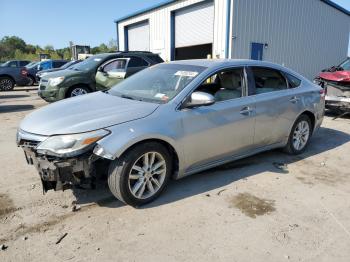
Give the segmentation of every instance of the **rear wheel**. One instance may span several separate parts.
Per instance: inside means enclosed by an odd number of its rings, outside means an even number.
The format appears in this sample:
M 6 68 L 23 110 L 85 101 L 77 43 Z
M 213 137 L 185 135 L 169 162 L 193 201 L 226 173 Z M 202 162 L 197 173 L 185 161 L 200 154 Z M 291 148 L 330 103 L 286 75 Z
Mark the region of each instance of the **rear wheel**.
M 11 78 L 7 77 L 0 77 L 0 91 L 9 91 L 13 89 L 15 84 L 15 83 Z
M 294 124 L 289 137 L 288 142 L 285 148 L 284 149 L 287 153 L 296 155 L 297 154 L 304 152 L 311 136 L 312 132 L 312 128 L 310 118 L 306 115 L 301 115 L 296 121 Z
M 83 86 L 75 86 L 77 87 L 72 87 L 69 91 L 67 95 L 67 97 L 72 97 L 88 94 L 90 91 L 87 87 Z
M 124 203 L 134 206 L 139 206 L 150 202 L 159 196 L 166 186 L 171 175 L 172 169 L 172 164 L 171 157 L 167 149 L 162 144 L 151 142 L 136 146 L 127 152 L 120 159 L 116 159 L 111 165 L 109 169 L 108 180 L 109 187 L 114 196 Z

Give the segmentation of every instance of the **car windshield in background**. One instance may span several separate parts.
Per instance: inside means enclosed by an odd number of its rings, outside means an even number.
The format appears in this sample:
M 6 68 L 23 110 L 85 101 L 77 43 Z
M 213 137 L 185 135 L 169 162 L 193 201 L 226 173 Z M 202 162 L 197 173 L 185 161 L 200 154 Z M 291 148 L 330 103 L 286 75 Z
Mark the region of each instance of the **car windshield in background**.
M 88 71 L 98 66 L 102 61 L 105 57 L 99 56 L 93 56 L 77 64 L 70 67 L 69 69 L 79 71 Z
M 198 75 L 207 68 L 206 67 L 196 66 L 165 64 L 158 64 L 142 71 L 126 79 L 112 88 L 108 93 L 117 96 L 130 99 L 159 103 L 166 103 L 172 99 Z
M 1 64 L 0 63 L 0 67 L 7 67 L 10 62 L 9 61 Z
M 347 60 L 343 62 L 340 66 L 342 68 L 344 69 L 342 70 L 350 70 L 350 59 L 347 59 Z
M 75 64 L 79 63 L 79 61 L 71 61 L 69 62 L 68 62 L 60 67 L 60 69 L 66 69 L 70 67 Z
M 32 68 L 36 67 L 40 62 L 32 62 L 27 65 L 25 67 L 29 69 Z

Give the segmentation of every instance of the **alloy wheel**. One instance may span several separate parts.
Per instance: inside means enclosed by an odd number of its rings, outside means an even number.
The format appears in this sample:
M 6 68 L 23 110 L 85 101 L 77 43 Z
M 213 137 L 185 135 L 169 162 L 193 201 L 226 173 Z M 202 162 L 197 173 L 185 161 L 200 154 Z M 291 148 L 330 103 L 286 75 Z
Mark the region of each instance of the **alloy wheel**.
M 83 88 L 74 88 L 71 93 L 71 97 L 73 97 L 86 94 L 89 93 Z
M 303 120 L 298 123 L 294 131 L 293 136 L 293 145 L 296 150 L 302 150 L 306 145 L 309 138 L 310 133 L 310 129 L 309 124 L 307 121 Z
M 13 86 L 12 81 L 10 79 L 6 78 L 2 79 L 0 81 L 0 90 L 5 91 L 11 90 Z
M 167 168 L 165 159 L 160 153 L 156 152 L 147 152 L 137 159 L 134 163 L 129 173 L 128 182 L 130 191 L 133 196 L 139 199 L 146 199 L 152 196 L 157 193 L 162 186 L 165 180 Z

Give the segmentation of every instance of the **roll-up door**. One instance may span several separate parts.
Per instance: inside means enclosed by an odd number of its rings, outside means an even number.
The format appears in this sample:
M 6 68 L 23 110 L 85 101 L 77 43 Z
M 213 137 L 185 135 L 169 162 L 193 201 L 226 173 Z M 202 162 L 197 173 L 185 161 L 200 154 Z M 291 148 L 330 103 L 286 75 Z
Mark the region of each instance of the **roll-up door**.
M 174 40 L 175 47 L 175 59 L 205 58 L 207 55 L 212 53 L 213 34 L 214 22 L 214 1 L 206 1 L 205 3 L 187 7 L 175 12 L 175 35 L 174 33 L 175 41 Z
M 128 50 L 131 51 L 150 51 L 150 42 L 149 27 L 149 23 L 150 22 L 146 21 L 145 22 L 139 23 L 132 25 L 127 26 L 127 32 Z

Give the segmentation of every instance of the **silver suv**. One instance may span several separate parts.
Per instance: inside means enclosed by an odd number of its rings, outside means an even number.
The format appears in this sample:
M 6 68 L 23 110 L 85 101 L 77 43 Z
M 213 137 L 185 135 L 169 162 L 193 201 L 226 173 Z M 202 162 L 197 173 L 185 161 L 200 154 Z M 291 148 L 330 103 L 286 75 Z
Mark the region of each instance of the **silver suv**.
M 158 64 L 136 74 L 115 86 L 108 91 L 89 94 L 51 104 L 32 113 L 23 120 L 18 130 L 17 144 L 24 149 L 27 161 L 37 168 L 45 191 L 50 189 L 59 190 L 73 185 L 86 186 L 93 185 L 95 179 L 107 174 L 110 191 L 120 200 L 130 205 L 137 206 L 147 203 L 159 196 L 171 177 L 176 179 L 244 157 L 275 148 L 284 148 L 288 153 L 299 154 L 304 151 L 313 133 L 320 127 L 324 114 L 324 90 L 291 70 L 271 63 L 246 60 L 189 60 Z

